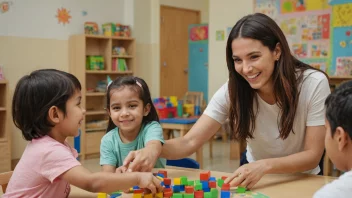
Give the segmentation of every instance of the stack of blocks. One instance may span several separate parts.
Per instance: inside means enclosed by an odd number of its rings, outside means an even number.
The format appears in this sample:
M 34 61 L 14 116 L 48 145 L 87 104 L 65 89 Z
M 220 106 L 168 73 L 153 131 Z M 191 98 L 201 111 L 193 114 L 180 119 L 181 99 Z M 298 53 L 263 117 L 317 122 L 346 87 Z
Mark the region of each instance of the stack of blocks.
M 211 177 L 210 171 L 200 173 L 200 179 L 193 181 L 189 181 L 187 177 L 182 176 L 178 178 L 174 178 L 172 186 L 171 179 L 167 177 L 167 171 L 162 170 L 155 174 L 162 182 L 161 183 L 165 190 L 154 195 L 156 198 L 218 198 L 219 192 L 217 186 L 221 189 L 220 194 L 220 198 L 230 198 L 230 185 L 223 182 L 226 178 L 225 176 L 216 180 L 216 177 Z M 136 186 L 132 188 L 131 187 L 130 192 L 133 192 L 133 198 L 142 198 L 144 189 L 140 189 Z M 236 190 L 237 193 L 244 193 L 247 189 L 239 187 Z M 144 198 L 152 198 L 153 195 L 144 193 Z

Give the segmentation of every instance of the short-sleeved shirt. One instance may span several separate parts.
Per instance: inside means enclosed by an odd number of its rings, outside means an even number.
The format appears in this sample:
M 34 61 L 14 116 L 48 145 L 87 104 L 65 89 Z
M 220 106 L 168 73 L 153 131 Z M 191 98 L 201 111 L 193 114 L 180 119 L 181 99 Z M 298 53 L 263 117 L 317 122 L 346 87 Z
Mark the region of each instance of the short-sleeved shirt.
M 74 167 L 81 165 L 76 159 L 78 155 L 76 150 L 67 143 L 63 144 L 55 140 L 48 136 L 45 136 L 38 139 L 34 139 L 30 142 L 28 144 L 21 158 L 14 171 L 7 188 L 6 192 L 3 196 L 3 198 L 17 197 L 40 198 L 54 197 L 57 198 L 67 198 L 70 192 L 70 184 L 59 176 Z
M 351 197 L 352 193 L 352 171 L 349 171 L 340 176 L 338 179 L 326 185 L 319 190 L 314 194 L 313 198 L 344 198 Z
M 126 158 L 130 151 L 138 150 L 144 148 L 149 141 L 153 140 L 157 140 L 164 144 L 163 131 L 161 126 L 158 122 L 154 121 L 142 126 L 138 135 L 134 141 L 127 143 L 123 143 L 121 139 L 119 134 L 119 130 L 117 127 L 113 129 L 106 134 L 104 136 L 101 141 L 100 150 L 100 165 L 111 165 L 117 167 L 123 166 L 123 160 Z M 163 158 L 158 158 L 156 163 L 154 167 L 157 168 L 164 168 L 167 161 Z
M 279 128 L 278 121 L 280 109 L 277 104 L 272 105 L 267 103 L 257 94 L 258 102 L 258 111 L 255 122 L 255 128 L 253 133 L 254 139 L 248 139 L 247 150 L 246 156 L 249 163 L 262 159 L 284 157 L 304 150 L 304 143 L 306 128 L 308 126 L 319 126 L 325 124 L 325 100 L 330 93 L 330 89 L 327 77 L 321 72 L 309 69 L 303 73 L 303 79 L 298 88 L 300 92 L 299 99 L 293 126 L 294 133 L 291 132 L 285 140 L 279 138 Z M 205 114 L 222 124 L 228 118 L 230 105 L 228 87 L 228 81 L 217 91 L 211 100 L 204 113 Z M 318 166 L 312 170 L 306 171 L 306 173 L 318 174 L 320 170 L 319 166 Z M 253 109 L 257 109 L 255 104 Z

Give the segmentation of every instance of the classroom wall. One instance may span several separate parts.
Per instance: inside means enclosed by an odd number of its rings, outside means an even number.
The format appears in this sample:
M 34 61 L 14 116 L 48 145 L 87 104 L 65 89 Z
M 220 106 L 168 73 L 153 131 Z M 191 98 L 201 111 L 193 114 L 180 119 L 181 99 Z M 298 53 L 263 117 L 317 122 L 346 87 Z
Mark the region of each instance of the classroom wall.
M 227 27 L 233 27 L 236 22 L 245 15 L 253 13 L 253 0 L 247 0 L 245 1 L 241 0 L 209 0 L 209 79 L 208 98 L 210 99 L 219 88 L 227 81 L 228 77 L 228 73 L 226 61 L 226 40 L 227 42 L 226 31 Z M 217 30 L 225 30 L 225 39 L 222 41 L 217 41 L 215 36 Z
M 0 64 L 3 68 L 4 73 L 9 82 L 10 97 L 12 97 L 15 86 L 18 80 L 24 75 L 36 69 L 45 68 L 53 68 L 68 71 L 68 37 L 72 34 L 83 34 L 83 25 L 85 21 L 95 21 L 100 25 L 106 22 L 118 22 L 128 24 L 133 27 L 134 17 L 134 0 L 103 0 L 105 2 L 93 0 L 33 0 L 29 1 L 17 0 L 12 0 L 10 4 L 10 8 L 8 12 L 0 13 Z M 23 153 L 26 143 L 23 139 L 20 131 L 11 123 L 10 129 L 12 132 L 12 159 L 19 159 Z M 65 25 L 59 24 L 56 17 L 58 9 L 63 7 L 68 9 L 71 16 L 70 23 Z M 86 11 L 86 16 L 81 12 Z

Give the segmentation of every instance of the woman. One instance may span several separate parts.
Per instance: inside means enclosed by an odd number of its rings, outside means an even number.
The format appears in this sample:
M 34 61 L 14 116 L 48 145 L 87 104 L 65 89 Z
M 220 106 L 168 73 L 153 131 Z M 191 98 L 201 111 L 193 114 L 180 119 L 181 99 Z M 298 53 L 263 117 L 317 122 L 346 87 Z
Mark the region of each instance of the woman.
M 330 92 L 327 76 L 322 72 L 296 59 L 290 52 L 288 44 L 282 31 L 272 19 L 263 14 L 256 13 L 244 17 L 236 23 L 229 36 L 226 49 L 227 64 L 229 73 L 229 80 L 216 92 L 202 116 L 187 134 L 183 137 L 166 141 L 161 156 L 170 159 L 176 159 L 188 156 L 194 152 L 210 138 L 214 135 L 224 121 L 229 117 L 232 134 L 236 138 L 247 141 L 247 152 L 243 160 L 244 164 L 234 172 L 232 176 L 225 180 L 232 186 L 243 186 L 251 189 L 265 174 L 303 172 L 317 174 L 321 171 L 318 165 L 324 150 L 325 120 L 324 113 L 325 109 L 324 104 L 325 99 Z M 129 169 L 135 170 L 139 163 L 154 164 L 156 159 L 148 154 L 131 153 L 126 163 L 134 159 Z

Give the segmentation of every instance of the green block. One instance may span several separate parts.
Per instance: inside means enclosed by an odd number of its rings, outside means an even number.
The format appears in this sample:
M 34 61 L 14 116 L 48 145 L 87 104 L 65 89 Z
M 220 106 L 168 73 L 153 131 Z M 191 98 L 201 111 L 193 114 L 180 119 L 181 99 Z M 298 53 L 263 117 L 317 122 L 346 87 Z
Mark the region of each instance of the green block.
M 219 193 L 218 190 L 219 189 L 213 188 L 211 190 L 212 198 L 218 198 Z
M 224 180 L 220 179 L 217 180 L 218 186 L 219 187 L 221 188 L 224 183 Z
M 195 180 L 195 184 L 201 184 L 200 180 Z
M 205 192 L 204 194 L 204 198 L 212 198 L 212 193 L 210 192 Z
M 195 190 L 202 190 L 202 184 L 196 184 L 195 186 Z
M 184 194 L 184 198 L 194 198 L 194 193 L 190 194 L 186 193 Z
M 183 198 L 183 194 L 179 193 L 173 193 L 172 198 Z
M 194 181 L 188 181 L 188 186 L 194 186 Z
M 239 193 L 245 193 L 247 189 L 244 187 L 237 187 L 236 192 Z
M 183 176 L 180 177 L 181 183 L 181 185 L 188 185 L 188 181 L 187 177 Z

